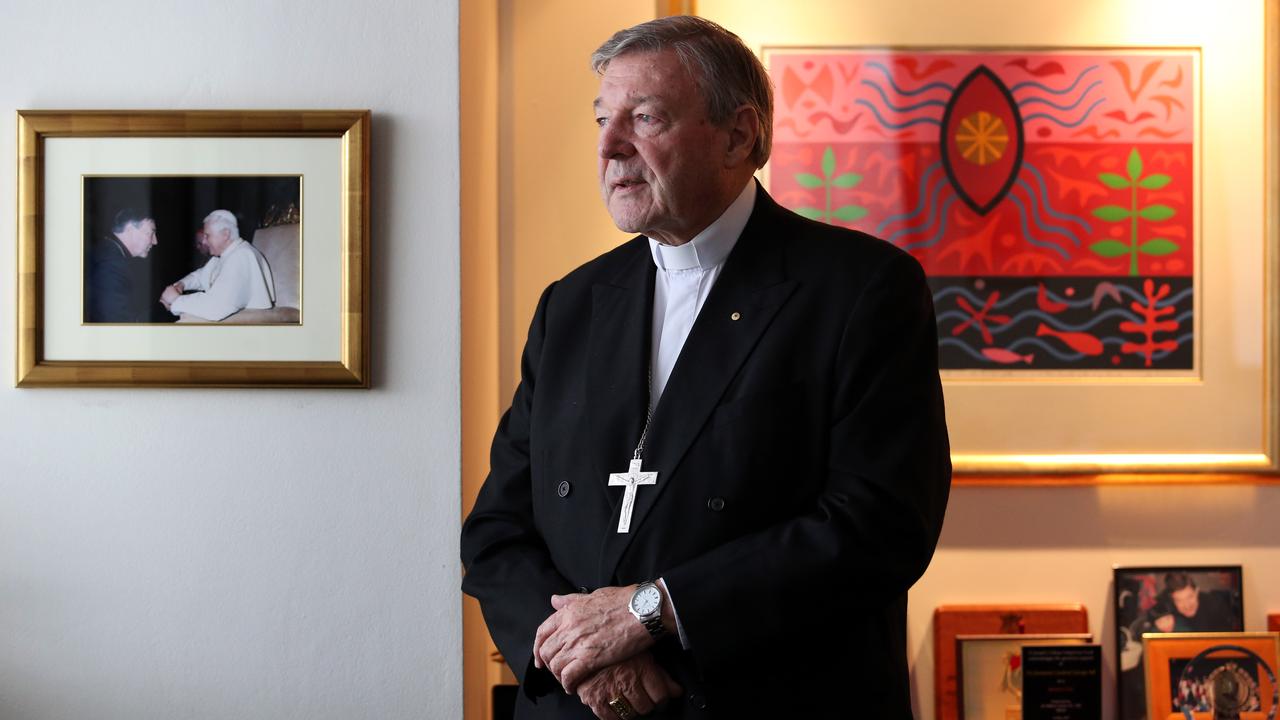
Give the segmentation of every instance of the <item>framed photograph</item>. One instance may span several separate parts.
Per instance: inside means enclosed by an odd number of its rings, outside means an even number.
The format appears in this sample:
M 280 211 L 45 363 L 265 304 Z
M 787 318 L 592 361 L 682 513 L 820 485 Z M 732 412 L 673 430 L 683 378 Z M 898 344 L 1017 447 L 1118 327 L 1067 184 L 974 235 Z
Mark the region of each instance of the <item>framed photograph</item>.
M 1087 608 L 1079 604 L 1039 605 L 1010 605 L 947 605 L 936 608 L 933 619 L 935 712 L 938 720 L 959 720 L 961 711 L 958 685 L 957 638 L 962 635 L 971 636 L 1038 634 L 1079 634 L 1089 632 Z
M 1060 43 L 1046 46 L 966 44 L 961 30 L 948 46 L 765 46 L 761 54 L 777 89 L 772 156 L 764 175 L 775 200 L 812 219 L 864 231 L 911 253 L 924 267 L 933 293 L 955 468 L 961 482 L 1037 482 L 1269 480 L 1280 465 L 1272 426 L 1279 406 L 1277 391 L 1277 304 L 1276 228 L 1277 109 L 1276 40 L 1241 42 L 1242 30 L 1275 20 L 1275 2 L 1244 5 L 1210 25 L 1189 18 L 1177 42 L 1098 46 L 1063 30 Z M 1160 417 L 1231 417 L 1229 422 L 1175 429 Z M 1128 1 L 1107 5 L 1122 25 Z M 1242 88 L 1267 88 L 1240 105 Z
M 369 386 L 369 111 L 19 111 L 18 350 L 16 381 L 19 387 L 74 386 Z
M 984 720 L 1022 717 L 1022 648 L 1026 646 L 1087 644 L 1091 642 L 1091 634 L 1075 634 L 971 635 L 959 635 L 956 640 L 957 655 L 959 662 L 960 720 Z
M 1185 567 L 1115 567 L 1114 575 L 1116 631 L 1115 650 L 1117 673 L 1117 691 L 1120 720 L 1145 720 L 1148 716 L 1144 683 L 1147 673 L 1142 637 L 1147 633 L 1240 632 L 1244 630 L 1244 620 L 1242 570 L 1241 566 L 1189 566 Z
M 1181 634 L 1147 633 L 1144 637 L 1146 659 L 1147 701 L 1150 720 L 1182 720 L 1189 717 L 1199 720 L 1210 720 L 1215 717 L 1237 717 L 1243 720 L 1274 719 L 1280 700 L 1280 687 L 1277 683 L 1277 668 L 1280 661 L 1280 633 L 1197 633 Z

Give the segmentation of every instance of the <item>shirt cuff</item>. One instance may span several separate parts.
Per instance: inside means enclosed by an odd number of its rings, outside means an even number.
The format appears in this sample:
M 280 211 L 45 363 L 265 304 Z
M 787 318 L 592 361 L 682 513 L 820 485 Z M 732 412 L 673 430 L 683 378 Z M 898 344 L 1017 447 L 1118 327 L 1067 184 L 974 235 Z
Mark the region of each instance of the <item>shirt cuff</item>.
M 666 586 L 664 579 L 658 578 L 655 582 L 660 588 L 670 604 L 676 624 L 678 637 L 683 649 L 689 650 L 690 646 L 682 624 L 680 620 L 676 606 L 673 599 Z

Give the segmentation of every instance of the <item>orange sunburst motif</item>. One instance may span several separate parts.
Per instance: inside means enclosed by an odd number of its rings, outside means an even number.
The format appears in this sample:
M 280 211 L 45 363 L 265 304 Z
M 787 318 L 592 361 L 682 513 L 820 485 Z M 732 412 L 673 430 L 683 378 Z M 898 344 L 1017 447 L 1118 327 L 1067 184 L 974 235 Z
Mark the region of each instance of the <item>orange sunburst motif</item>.
M 1009 142 L 1009 135 L 1004 123 L 1000 118 L 985 111 L 980 111 L 964 118 L 960 123 L 955 136 L 957 146 L 963 158 L 978 165 L 986 165 L 996 162 L 1002 157 Z

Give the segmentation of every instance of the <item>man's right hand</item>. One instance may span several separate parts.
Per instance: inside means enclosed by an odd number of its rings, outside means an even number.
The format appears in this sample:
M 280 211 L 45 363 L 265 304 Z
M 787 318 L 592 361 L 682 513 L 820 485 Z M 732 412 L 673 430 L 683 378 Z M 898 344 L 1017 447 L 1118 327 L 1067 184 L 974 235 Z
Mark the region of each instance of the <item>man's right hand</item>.
M 647 715 L 660 705 L 683 694 L 683 690 L 653 658 L 650 653 L 644 652 L 629 659 L 603 669 L 581 683 L 577 690 L 577 694 L 581 701 L 591 709 L 600 720 L 619 720 L 619 714 L 608 704 L 611 699 L 623 697 L 635 712 L 637 717 Z

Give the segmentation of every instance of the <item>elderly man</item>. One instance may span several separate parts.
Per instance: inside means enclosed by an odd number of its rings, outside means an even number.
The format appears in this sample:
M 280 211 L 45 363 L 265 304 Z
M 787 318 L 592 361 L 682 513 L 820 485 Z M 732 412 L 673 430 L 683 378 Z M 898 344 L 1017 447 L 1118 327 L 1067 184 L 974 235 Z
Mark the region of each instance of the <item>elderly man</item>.
M 491 634 L 521 683 L 516 715 L 523 718 L 910 718 L 905 622 L 907 590 L 929 564 L 940 530 L 951 477 L 931 297 L 919 264 L 906 254 L 867 235 L 806 220 L 779 207 L 751 177 L 771 152 L 772 93 L 763 67 L 737 36 L 704 19 L 680 17 L 657 20 L 618 32 L 592 56 L 601 87 L 594 104 L 599 133 L 599 178 L 605 202 L 617 227 L 640 235 L 552 283 L 539 300 L 523 355 L 521 382 L 493 440 L 490 474 L 462 531 L 463 589 L 479 599 Z
M 85 315 L 87 322 L 124 323 L 137 323 L 150 322 L 154 296 L 151 290 L 149 268 L 145 261 L 150 251 L 158 242 L 156 223 L 148 211 L 125 207 L 116 213 L 109 232 L 93 245 L 89 266 L 89 274 L 85 299 Z
M 197 241 L 198 247 L 212 256 L 206 264 L 165 289 L 160 300 L 174 315 L 188 314 L 211 321 L 219 321 L 245 308 L 264 309 L 273 307 L 275 300 L 274 284 L 269 264 L 260 251 L 240 237 L 236 217 L 228 210 L 220 209 L 212 212 L 205 219 Z

